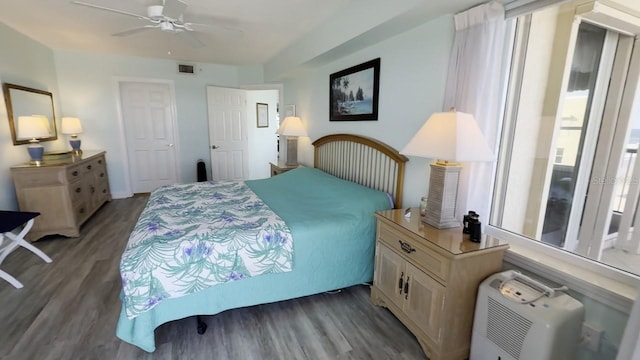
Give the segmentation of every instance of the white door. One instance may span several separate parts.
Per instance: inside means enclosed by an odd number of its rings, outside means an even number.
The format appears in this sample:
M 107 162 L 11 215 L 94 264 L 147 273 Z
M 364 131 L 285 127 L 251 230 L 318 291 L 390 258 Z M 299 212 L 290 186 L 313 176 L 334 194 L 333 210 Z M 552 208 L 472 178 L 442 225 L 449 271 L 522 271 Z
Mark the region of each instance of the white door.
M 173 99 L 169 84 L 165 83 L 154 83 L 120 82 L 120 90 L 122 113 L 127 144 L 131 180 L 134 193 L 142 193 L 149 192 L 163 185 L 175 184 L 177 182 L 174 126 Z
M 248 178 L 248 155 L 247 118 L 246 90 L 208 86 L 207 91 L 210 147 L 211 157 L 211 179 L 216 180 L 242 180 Z

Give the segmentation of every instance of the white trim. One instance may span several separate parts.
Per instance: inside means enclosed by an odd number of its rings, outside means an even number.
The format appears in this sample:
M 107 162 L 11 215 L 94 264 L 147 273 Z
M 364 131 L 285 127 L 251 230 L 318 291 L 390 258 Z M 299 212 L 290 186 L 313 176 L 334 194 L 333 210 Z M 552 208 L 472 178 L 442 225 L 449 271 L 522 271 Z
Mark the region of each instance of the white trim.
M 542 9 L 548 7 L 560 4 L 570 0 L 517 0 L 505 5 L 505 19 L 513 18 L 531 13 Z
M 640 285 L 640 277 L 622 271 L 588 259 L 518 235 L 492 226 L 486 226 L 486 233 L 509 242 L 510 248 L 505 255 L 505 261 L 537 274 L 550 280 L 567 286 L 573 290 L 626 313 L 630 313 L 636 294 L 636 290 Z
M 174 147 L 174 164 L 176 179 L 179 184 L 182 180 L 181 173 L 178 160 L 180 156 L 180 146 L 177 117 L 177 111 L 175 85 L 173 80 L 151 78 L 121 77 L 112 77 L 117 110 L 117 120 L 123 154 L 122 162 L 124 166 L 125 186 L 124 190 L 120 195 L 124 198 L 133 196 L 132 183 L 130 168 L 128 147 L 126 139 L 126 135 L 123 116 L 120 89 L 120 84 L 126 82 L 158 84 L 165 84 L 169 87 L 170 95 L 170 109 L 172 116 L 172 120 Z

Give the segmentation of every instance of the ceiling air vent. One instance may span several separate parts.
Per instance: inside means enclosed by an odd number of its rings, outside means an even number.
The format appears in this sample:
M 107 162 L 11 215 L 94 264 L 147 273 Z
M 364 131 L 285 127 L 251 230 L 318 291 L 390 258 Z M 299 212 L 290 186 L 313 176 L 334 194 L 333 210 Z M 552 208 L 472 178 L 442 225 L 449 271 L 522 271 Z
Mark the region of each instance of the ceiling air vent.
M 187 74 L 194 75 L 195 73 L 195 65 L 191 64 L 178 64 L 178 72 L 182 74 Z

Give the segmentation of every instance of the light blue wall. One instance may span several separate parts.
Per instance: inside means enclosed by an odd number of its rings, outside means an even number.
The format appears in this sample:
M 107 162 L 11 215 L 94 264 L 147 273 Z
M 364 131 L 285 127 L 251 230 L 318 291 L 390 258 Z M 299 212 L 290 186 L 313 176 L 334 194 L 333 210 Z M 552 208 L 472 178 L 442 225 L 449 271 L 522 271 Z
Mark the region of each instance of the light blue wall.
M 57 127 L 60 127 L 60 110 L 57 77 L 53 59 L 53 52 L 45 46 L 15 31 L 0 22 L 0 48 L 4 50 L 0 56 L 0 82 L 14 84 L 51 92 L 54 97 L 54 105 Z M 10 173 L 10 167 L 14 165 L 27 162 L 29 158 L 25 145 L 14 146 L 11 137 L 6 106 L 3 96 L 0 102 L 0 209 L 7 210 L 17 210 L 17 204 L 13 184 Z M 47 151 L 63 147 L 65 142 L 60 138 L 56 141 L 42 142 Z
M 244 74 L 240 75 L 238 67 L 212 64 L 197 64 L 195 75 L 178 74 L 176 61 L 126 56 L 121 56 L 61 50 L 55 50 L 54 54 L 59 83 L 61 104 L 65 116 L 76 116 L 81 119 L 84 129 L 82 136 L 83 149 L 103 149 L 107 151 L 107 159 L 111 190 L 115 197 L 126 196 L 125 154 L 118 124 L 117 93 L 117 79 L 146 80 L 171 80 L 175 89 L 178 130 L 178 150 L 179 182 L 190 182 L 196 180 L 196 163 L 198 159 L 203 159 L 210 170 L 210 162 L 206 94 L 206 85 L 235 87 L 248 83 L 262 83 L 262 70 L 243 67 Z
M 454 30 L 451 16 L 444 16 L 390 39 L 369 47 L 317 69 L 310 70 L 285 82 L 285 104 L 295 104 L 297 114 L 307 126 L 309 138 L 299 138 L 299 161 L 309 166 L 313 164 L 313 150 L 310 143 L 316 139 L 327 134 L 345 132 L 374 137 L 400 150 L 411 138 L 433 112 L 442 110 L 449 55 L 452 47 Z M 329 122 L 329 75 L 333 73 L 378 57 L 381 57 L 379 108 L 379 117 L 377 121 Z M 421 197 L 426 194 L 428 181 L 428 160 L 421 158 L 411 158 L 407 165 L 404 188 L 403 206 L 417 206 Z

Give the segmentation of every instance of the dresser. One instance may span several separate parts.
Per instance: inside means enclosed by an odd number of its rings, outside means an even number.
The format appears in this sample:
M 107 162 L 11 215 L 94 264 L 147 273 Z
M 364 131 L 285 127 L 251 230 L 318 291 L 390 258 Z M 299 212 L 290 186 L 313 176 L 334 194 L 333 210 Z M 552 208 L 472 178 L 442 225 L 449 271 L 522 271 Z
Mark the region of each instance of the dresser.
M 72 157 L 67 159 L 54 161 L 37 166 L 26 164 L 12 167 L 11 171 L 20 211 L 40 212 L 40 216 L 36 218 L 33 227 L 27 237 L 31 242 L 47 235 L 57 234 L 77 238 L 80 234 L 80 226 L 106 202 L 111 200 L 106 164 L 105 151 L 88 151 L 84 150 L 82 155 Z
M 467 359 L 469 354 L 477 290 L 480 283 L 491 274 L 501 271 L 503 255 L 508 245 L 491 236 L 483 235 L 481 243 L 475 243 L 468 240 L 468 235 L 463 235 L 461 228 L 439 230 L 420 221 L 418 208 L 412 209 L 410 217 L 405 217 L 405 209 L 376 212 L 377 226 L 374 282 L 371 291 L 371 301 L 376 305 L 387 307 L 417 338 L 426 355 L 432 360 L 445 359 Z

